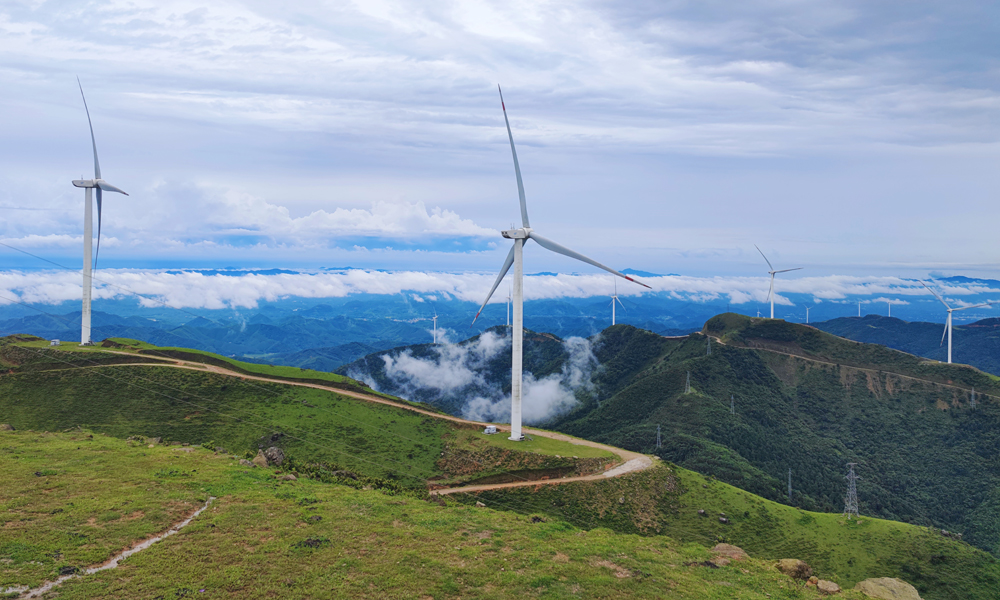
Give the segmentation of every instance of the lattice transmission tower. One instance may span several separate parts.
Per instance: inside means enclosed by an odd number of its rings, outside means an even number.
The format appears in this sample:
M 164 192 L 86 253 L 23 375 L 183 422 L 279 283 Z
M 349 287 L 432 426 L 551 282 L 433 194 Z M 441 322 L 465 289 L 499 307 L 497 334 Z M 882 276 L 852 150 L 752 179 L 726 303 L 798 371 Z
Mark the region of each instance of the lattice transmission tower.
M 657 426 L 656 437 L 656 448 L 662 448 L 661 430 L 660 425 Z
M 734 397 L 735 396 L 731 395 L 731 414 L 735 415 L 735 410 Z
M 707 355 L 711 355 L 711 337 L 707 337 Z
M 685 389 L 685 394 L 690 394 L 691 392 L 690 377 L 690 373 L 688 370 L 687 375 Z
M 976 393 L 974 387 L 972 387 L 970 397 L 970 408 L 975 410 L 976 406 Z
M 849 471 L 846 477 L 848 484 L 848 489 L 845 504 L 844 514 L 849 519 L 853 516 L 859 519 L 857 492 L 856 482 L 859 478 L 855 473 L 854 468 L 857 463 L 848 463 Z

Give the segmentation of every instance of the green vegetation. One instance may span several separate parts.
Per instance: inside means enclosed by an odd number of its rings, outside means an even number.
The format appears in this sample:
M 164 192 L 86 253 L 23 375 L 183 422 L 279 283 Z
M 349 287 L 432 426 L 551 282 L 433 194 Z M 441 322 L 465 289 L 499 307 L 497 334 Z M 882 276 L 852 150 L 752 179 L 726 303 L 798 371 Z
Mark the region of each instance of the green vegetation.
M 806 561 L 818 575 L 848 588 L 868 577 L 898 577 L 916 586 L 924 599 L 992 599 L 1000 585 L 1000 563 L 989 554 L 941 534 L 938 530 L 873 518 L 849 520 L 837 514 L 811 512 L 769 501 L 718 481 L 678 467 L 662 465 L 654 469 L 610 480 L 577 482 L 555 486 L 493 490 L 458 499 L 468 502 L 482 501 L 488 506 L 508 507 L 526 514 L 544 513 L 584 528 L 606 528 L 629 533 L 666 535 L 675 540 L 710 546 L 718 542 L 734 543 L 756 557 L 766 559 L 796 558 Z
M 166 530 L 167 524 L 188 514 L 211 496 L 218 498 L 186 528 L 123 561 L 118 568 L 66 581 L 56 590 L 60 598 L 262 598 L 266 597 L 435 598 L 654 598 L 807 600 L 819 597 L 815 591 L 777 572 L 768 561 L 751 559 L 716 568 L 703 566 L 713 556 L 701 545 L 680 543 L 668 538 L 618 534 L 606 529 L 581 530 L 563 521 L 451 504 L 440 505 L 411 495 L 394 495 L 307 480 L 283 481 L 269 470 L 241 467 L 232 458 L 200 449 L 149 448 L 97 435 L 0 433 L 0 467 L 6 478 L 0 493 L 0 586 L 33 585 L 56 578 L 60 571 L 98 564 L 141 538 Z M 45 467 L 58 475 L 39 477 L 33 473 Z M 858 600 L 863 596 L 849 591 L 841 597 Z
M 447 456 L 451 463 L 464 463 L 463 474 L 470 477 L 478 473 L 496 474 L 498 469 L 475 462 L 468 453 L 469 444 L 454 444 L 456 437 L 469 437 L 467 427 L 399 407 L 355 400 L 327 390 L 235 378 L 206 371 L 160 366 L 117 364 L 150 359 L 87 348 L 80 352 L 28 348 L 9 343 L 0 347 L 0 361 L 11 371 L 0 378 L 0 411 L 4 421 L 19 429 L 58 431 L 81 427 L 122 438 L 141 436 L 194 445 L 209 443 L 239 454 L 276 445 L 301 461 L 325 463 L 374 477 L 392 479 L 404 487 L 424 489 L 427 481 L 448 475 L 439 463 L 448 442 L 454 446 Z M 475 435 L 477 441 L 509 450 L 507 461 L 520 464 L 522 457 L 546 454 L 567 456 L 559 465 L 576 469 L 574 455 L 583 459 L 609 456 L 605 451 L 535 436 L 535 441 L 516 447 L 502 436 Z M 540 464 L 537 468 L 548 469 L 552 465 Z
M 601 407 L 591 397 L 560 426 L 598 431 L 610 442 L 652 452 L 656 424 L 663 424 L 665 445 L 657 451 L 780 500 L 788 460 L 798 474 L 793 508 L 670 464 L 616 478 L 427 498 L 427 483 L 506 481 L 599 471 L 610 460 L 606 452 L 538 436 L 522 444 L 398 406 L 362 402 L 328 390 L 234 378 L 199 369 L 113 363 L 147 357 L 89 349 L 67 352 L 8 343 L 0 347 L 0 414 L 19 431 L 0 433 L 0 470 L 12 483 L 0 491 L 0 585 L 36 584 L 66 567 L 91 566 L 191 510 L 210 495 L 220 497 L 190 528 L 127 560 L 124 567 L 67 583 L 59 597 L 180 597 L 204 588 L 206 597 L 314 596 L 405 597 L 418 588 L 431 597 L 587 597 L 814 598 L 816 593 L 776 574 L 765 560 L 794 557 L 808 561 L 821 577 L 849 586 L 864 577 L 897 576 L 916 585 L 927 600 L 990 598 L 1000 584 L 1000 566 L 992 556 L 931 529 L 865 517 L 860 523 L 843 520 L 833 499 L 843 494 L 842 461 L 883 451 L 884 456 L 861 462 L 862 514 L 904 510 L 933 493 L 920 470 L 903 471 L 909 487 L 885 488 L 886 472 L 907 467 L 909 457 L 942 450 L 925 429 L 928 418 L 956 447 L 927 469 L 956 485 L 974 486 L 993 467 L 978 441 L 1000 433 L 973 429 L 974 444 L 948 428 L 954 410 L 992 418 L 997 406 L 984 398 L 975 412 L 952 404 L 945 411 L 925 396 L 943 384 L 862 378 L 863 368 L 831 365 L 788 355 L 831 351 L 807 340 L 754 338 L 738 327 L 719 332 L 728 345 L 716 344 L 706 357 L 704 336 L 672 341 L 623 326 L 605 332 L 598 383 Z M 284 448 L 299 479 L 285 482 L 269 470 L 240 466 L 235 459 L 273 445 Z M 702 566 L 715 542 L 734 542 L 761 560 L 718 569 Z M 995 533 L 1000 497 L 993 488 L 964 519 L 981 535 Z M 949 473 L 955 456 L 975 461 L 973 475 Z M 163 437 L 163 444 L 107 438 L 101 435 Z M 864 425 L 885 420 L 896 417 L 899 433 Z M 727 413 L 730 388 L 742 399 L 737 416 Z M 741 346 L 780 344 L 786 354 Z M 685 372 L 692 372 L 693 393 L 682 394 Z M 59 434 L 34 434 L 28 430 L 69 431 Z M 831 515 L 802 509 L 830 507 Z M 230 451 L 216 455 L 198 445 Z
M 787 470 L 792 469 L 793 489 L 791 505 L 813 511 L 841 512 L 845 490 L 846 463 L 858 462 L 861 514 L 957 531 L 969 542 L 1000 556 L 1000 384 L 995 377 L 965 366 L 939 364 L 879 346 L 859 344 L 801 325 L 724 313 L 706 322 L 705 332 L 716 339 L 708 356 L 706 335 L 697 334 L 676 341 L 623 325 L 605 330 L 596 352 L 603 369 L 596 374 L 597 398 L 585 398 L 578 409 L 547 427 L 636 451 L 653 453 L 686 468 L 706 474 L 766 498 L 787 503 Z M 979 398 L 976 407 L 969 403 L 969 390 L 974 386 Z M 655 448 L 657 425 L 662 428 L 663 446 Z M 688 371 L 693 393 L 683 393 Z M 729 414 L 732 396 L 736 414 Z

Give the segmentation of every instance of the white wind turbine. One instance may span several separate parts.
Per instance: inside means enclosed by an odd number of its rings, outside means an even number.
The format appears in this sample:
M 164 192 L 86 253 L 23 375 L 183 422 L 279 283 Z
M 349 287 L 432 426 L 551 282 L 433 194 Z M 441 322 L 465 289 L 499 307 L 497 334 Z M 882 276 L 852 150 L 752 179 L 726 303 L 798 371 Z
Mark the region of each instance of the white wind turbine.
M 435 313 L 433 319 L 433 344 L 435 345 L 437 344 L 436 325 L 438 318 L 438 316 L 435 310 Z
M 512 295 L 512 288 L 509 288 L 507 299 L 507 327 L 510 328 L 511 307 Z
M 755 243 L 755 246 L 765 260 L 769 267 L 770 285 L 768 297 L 770 301 L 770 318 L 774 319 L 774 286 L 775 274 L 782 273 L 803 269 L 801 268 L 796 268 L 780 270 L 774 270 L 773 267 L 767 258 Z
M 522 223 L 522 228 L 502 231 L 502 237 L 513 240 L 513 245 L 491 289 L 473 321 L 474 323 L 511 267 L 514 266 L 513 290 L 512 365 L 511 398 L 511 440 L 518 441 L 522 439 L 521 415 L 522 389 L 523 300 L 523 246 L 529 239 L 533 240 L 545 249 L 576 259 L 648 288 L 648 286 L 570 249 L 535 233 L 529 224 L 524 189 L 518 161 L 501 91 L 500 97 L 513 158 L 519 198 Z
M 954 308 L 950 307 L 944 300 L 944 299 L 922 281 L 919 282 L 932 293 L 946 308 L 948 313 L 941 341 L 939 345 L 943 345 L 946 334 L 948 341 L 948 356 L 947 363 L 952 363 L 952 313 L 965 310 L 987 306 L 994 304 L 996 302 L 989 302 L 976 305 Z
M 612 308 L 612 326 L 616 325 L 616 308 L 615 304 L 616 302 L 627 312 L 627 310 L 621 302 L 617 294 L 617 281 L 615 278 L 614 283 L 615 287 L 613 296 L 610 304 Z
M 92 141 L 95 175 L 94 179 L 88 180 L 72 180 L 74 187 L 85 188 L 83 283 L 81 338 L 81 345 L 89 345 L 91 341 L 91 306 L 92 284 L 92 269 L 99 253 L 102 213 L 102 191 L 120 193 L 127 196 L 126 192 L 106 182 L 102 179 L 92 124 L 82 87 L 78 77 L 78 85 L 80 89 L 88 119 Z M 93 218 L 92 199 L 92 189 L 96 189 L 97 211 L 98 222 L 97 251 L 92 259 Z

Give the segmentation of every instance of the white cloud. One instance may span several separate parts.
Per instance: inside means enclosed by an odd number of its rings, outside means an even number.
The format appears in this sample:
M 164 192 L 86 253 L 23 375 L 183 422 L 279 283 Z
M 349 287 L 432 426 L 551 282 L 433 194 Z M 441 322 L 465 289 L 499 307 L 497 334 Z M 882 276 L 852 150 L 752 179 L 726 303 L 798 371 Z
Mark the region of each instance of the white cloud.
M 460 273 L 368 270 L 322 271 L 230 276 L 187 271 L 101 269 L 95 281 L 94 298 L 127 297 L 133 293 L 147 297 L 142 303 L 149 306 L 166 305 L 178 308 L 255 308 L 259 302 L 291 297 L 312 298 L 334 298 L 363 293 L 384 295 L 408 293 L 414 300 L 423 301 L 432 296 L 447 294 L 455 299 L 480 304 L 494 282 L 493 273 Z M 775 297 L 778 305 L 792 306 L 793 302 L 782 294 L 801 294 L 836 302 L 857 302 L 846 297 L 879 295 L 878 302 L 888 294 L 895 296 L 894 303 L 906 305 L 905 297 L 933 298 L 917 281 L 891 277 L 826 276 L 782 280 Z M 681 301 L 699 302 L 729 300 L 731 304 L 766 303 L 769 281 L 766 277 L 713 277 L 667 276 L 642 279 L 656 292 Z M 0 293 L 23 302 L 49 304 L 79 299 L 81 292 L 80 273 L 72 271 L 9 271 L 0 271 Z M 608 276 L 560 274 L 528 277 L 525 284 L 525 300 L 610 296 L 611 284 Z M 948 300 L 962 306 L 961 296 L 1000 294 L 1000 289 L 977 283 L 947 286 Z M 639 286 L 620 284 L 617 294 L 624 298 L 649 293 Z M 505 294 L 496 294 L 491 303 L 506 302 Z

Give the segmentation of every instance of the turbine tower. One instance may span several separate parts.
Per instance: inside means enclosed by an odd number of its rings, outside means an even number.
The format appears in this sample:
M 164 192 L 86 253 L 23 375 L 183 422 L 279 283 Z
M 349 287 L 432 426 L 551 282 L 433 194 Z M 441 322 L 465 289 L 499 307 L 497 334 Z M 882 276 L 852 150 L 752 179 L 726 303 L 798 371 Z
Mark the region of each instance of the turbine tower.
M 102 180 L 92 123 L 81 84 L 78 77 L 78 84 L 84 104 L 90 129 L 94 159 L 95 177 L 90 180 L 72 180 L 74 187 L 85 188 L 84 230 L 83 285 L 81 335 L 81 345 L 91 345 L 91 306 L 92 284 L 92 269 L 96 264 L 100 241 L 102 214 L 102 191 L 119 193 L 128 196 L 126 192 Z M 93 223 L 92 190 L 96 189 L 97 215 L 98 221 L 97 250 L 92 259 Z
M 622 306 L 623 310 L 627 311 L 617 295 L 617 280 L 614 280 L 615 287 L 614 288 L 614 293 L 610 304 L 612 308 L 612 326 L 616 325 L 616 309 L 615 302 Z
M 774 286 L 775 274 L 782 273 L 803 269 L 801 268 L 796 268 L 781 270 L 774 270 L 770 262 L 755 243 L 755 246 L 765 260 L 769 267 L 770 285 L 768 297 L 770 301 L 770 318 L 774 319 Z
M 513 244 L 495 282 L 473 321 L 474 323 L 511 267 L 514 266 L 513 289 L 512 366 L 511 397 L 511 440 L 520 441 L 522 437 L 521 417 L 522 387 L 523 300 L 523 246 L 529 240 L 533 240 L 545 249 L 592 265 L 645 287 L 649 287 L 621 273 L 557 243 L 539 235 L 531 228 L 528 216 L 524 189 L 513 139 L 502 96 L 498 86 L 505 123 L 512 153 L 519 199 L 522 224 L 522 228 L 506 230 L 501 232 L 504 238 L 513 240 Z
M 435 310 L 435 313 L 432 320 L 433 322 L 433 344 L 435 345 L 437 344 L 436 327 L 436 323 L 438 319 L 438 317 Z
M 970 306 L 955 308 L 950 307 L 944 300 L 944 299 L 922 281 L 919 282 L 926 288 L 946 307 L 948 314 L 946 321 L 945 326 L 939 346 L 943 344 L 946 334 L 948 341 L 947 363 L 952 363 L 952 313 L 955 312 L 992 305 L 995 302 L 989 302 Z

